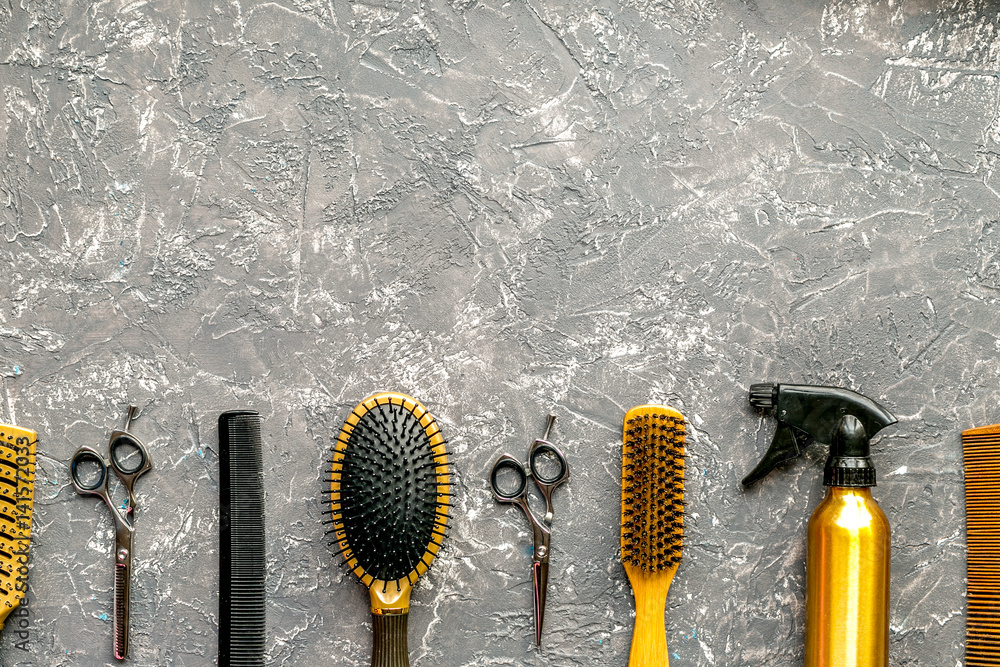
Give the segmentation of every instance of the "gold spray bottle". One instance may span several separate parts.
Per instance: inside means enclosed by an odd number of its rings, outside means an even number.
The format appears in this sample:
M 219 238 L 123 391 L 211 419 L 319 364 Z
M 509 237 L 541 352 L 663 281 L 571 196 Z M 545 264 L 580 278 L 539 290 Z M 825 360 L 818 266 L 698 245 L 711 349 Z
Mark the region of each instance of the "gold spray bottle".
M 898 420 L 875 402 L 855 392 L 834 387 L 762 383 L 750 386 L 750 404 L 761 410 L 775 410 L 779 425 L 767 454 L 741 484 L 749 487 L 780 464 L 796 457 L 814 440 L 831 448 L 824 470 L 825 498 L 811 515 L 807 529 L 805 667 L 888 667 L 890 532 L 886 516 L 872 497 L 870 488 L 876 485 L 876 472 L 870 458 L 869 437 Z

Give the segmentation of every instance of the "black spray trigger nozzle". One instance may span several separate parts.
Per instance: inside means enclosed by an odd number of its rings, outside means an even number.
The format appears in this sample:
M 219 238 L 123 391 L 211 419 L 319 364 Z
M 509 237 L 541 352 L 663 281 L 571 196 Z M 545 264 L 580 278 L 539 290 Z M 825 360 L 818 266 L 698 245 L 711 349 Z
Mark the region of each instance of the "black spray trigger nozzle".
M 800 455 L 813 440 L 831 447 L 831 457 L 827 463 L 827 468 L 864 468 L 871 471 L 864 473 L 825 473 L 825 481 L 834 480 L 845 485 L 874 486 L 874 469 L 868 460 L 869 452 L 868 439 L 885 427 L 898 421 L 894 416 L 877 403 L 858 393 L 837 387 L 765 383 L 751 384 L 748 398 L 751 406 L 764 411 L 774 410 L 778 421 L 778 426 L 768 451 L 749 475 L 742 480 L 742 485 L 747 488 L 769 474 L 775 467 Z
M 770 410 L 775 408 L 777 404 L 779 392 L 779 385 L 772 383 L 757 383 L 751 385 L 749 392 L 749 401 L 751 406 L 759 410 Z
M 849 414 L 845 414 L 839 421 L 832 438 L 830 452 L 831 456 L 848 457 L 863 457 L 868 456 L 869 452 L 868 436 L 860 420 Z

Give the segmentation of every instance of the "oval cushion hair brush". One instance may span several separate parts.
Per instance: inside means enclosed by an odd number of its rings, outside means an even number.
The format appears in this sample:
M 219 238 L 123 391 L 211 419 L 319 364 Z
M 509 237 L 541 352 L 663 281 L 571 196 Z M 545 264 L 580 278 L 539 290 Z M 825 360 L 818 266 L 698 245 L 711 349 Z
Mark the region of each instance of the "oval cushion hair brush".
M 405 667 L 409 665 L 406 634 L 411 586 L 428 570 L 441 547 L 448 521 L 450 490 L 450 471 L 445 441 L 434 418 L 421 403 L 405 394 L 382 392 L 365 399 L 349 415 L 338 436 L 332 457 L 329 483 L 332 544 L 354 575 L 369 589 L 374 633 L 371 667 Z
M 628 667 L 666 667 L 669 663 L 665 633 L 664 615 L 667 593 L 680 562 L 683 532 L 684 418 L 680 412 L 663 405 L 642 405 L 627 411 L 623 426 L 621 533 L 622 560 L 632 588 L 636 607 L 636 618 Z

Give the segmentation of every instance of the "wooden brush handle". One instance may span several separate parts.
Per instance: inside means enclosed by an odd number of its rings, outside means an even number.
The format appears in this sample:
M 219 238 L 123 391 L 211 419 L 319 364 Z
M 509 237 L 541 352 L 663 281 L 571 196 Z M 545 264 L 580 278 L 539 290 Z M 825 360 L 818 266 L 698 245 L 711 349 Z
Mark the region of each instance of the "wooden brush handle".
M 672 569 L 665 572 L 646 574 L 639 572 L 629 572 L 636 606 L 636 618 L 628 667 L 669 667 L 668 649 L 665 636 L 665 607 L 668 590 L 676 569 Z
M 408 611 L 407 613 L 381 614 L 373 614 L 374 640 L 371 667 L 409 667 L 407 640 L 407 627 Z

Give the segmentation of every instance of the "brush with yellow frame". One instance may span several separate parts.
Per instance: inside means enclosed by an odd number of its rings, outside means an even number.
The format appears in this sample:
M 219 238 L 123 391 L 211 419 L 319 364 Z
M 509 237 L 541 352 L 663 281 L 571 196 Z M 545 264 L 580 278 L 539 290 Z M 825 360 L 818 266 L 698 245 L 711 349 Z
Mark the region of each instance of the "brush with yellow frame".
M 632 588 L 636 607 L 636 618 L 628 667 L 665 667 L 669 664 L 664 618 L 667 593 L 680 563 L 683 531 L 684 459 L 684 418 L 680 412 L 663 405 L 643 405 L 630 409 L 624 418 L 623 435 L 621 533 L 622 560 Z
M 37 435 L 34 431 L 0 423 L 0 625 L 21 602 L 27 590 L 28 556 L 31 532 Z
M 448 522 L 451 492 L 449 455 L 437 422 L 421 403 L 402 393 L 380 392 L 364 400 L 350 413 L 337 438 L 331 462 L 329 483 L 332 545 L 352 572 L 369 589 L 374 635 L 371 667 L 409 667 L 407 644 L 407 618 L 412 585 L 427 571 L 441 548 Z

